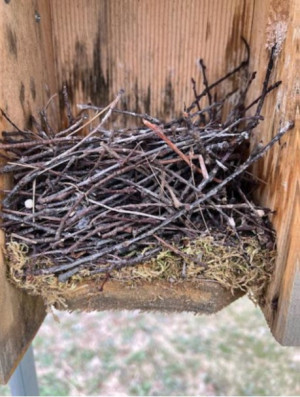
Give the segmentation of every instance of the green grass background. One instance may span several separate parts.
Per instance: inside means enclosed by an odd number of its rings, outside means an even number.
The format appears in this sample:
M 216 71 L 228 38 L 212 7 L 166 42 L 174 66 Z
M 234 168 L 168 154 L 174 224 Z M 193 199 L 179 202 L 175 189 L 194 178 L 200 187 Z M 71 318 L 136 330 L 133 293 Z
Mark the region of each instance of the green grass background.
M 273 338 L 260 311 L 246 298 L 242 298 L 215 315 L 201 316 L 185 313 L 172 314 L 128 312 L 72 313 L 57 312 L 60 322 L 56 323 L 52 315 L 48 315 L 33 343 L 41 395 L 203 395 L 207 396 L 212 395 L 290 395 L 295 396 L 300 394 L 300 348 L 280 346 Z M 0 395 L 10 395 L 8 386 L 0 386 Z

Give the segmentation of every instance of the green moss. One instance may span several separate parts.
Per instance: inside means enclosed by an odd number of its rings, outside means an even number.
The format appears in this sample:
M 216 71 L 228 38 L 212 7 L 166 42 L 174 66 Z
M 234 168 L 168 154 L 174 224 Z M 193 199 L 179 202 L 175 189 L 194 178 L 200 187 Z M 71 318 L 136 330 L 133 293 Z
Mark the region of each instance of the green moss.
M 191 282 L 195 283 L 200 280 L 214 280 L 230 291 L 241 290 L 249 294 L 250 298 L 256 302 L 260 301 L 273 270 L 276 253 L 266 249 L 262 249 L 256 237 L 246 237 L 237 242 L 224 242 L 224 236 L 216 237 L 206 236 L 193 241 L 185 240 L 179 245 L 171 246 L 175 249 L 163 250 L 154 258 L 144 263 L 126 267 L 110 272 L 110 278 L 130 285 L 134 288 L 138 288 L 138 280 L 153 282 L 163 280 L 173 283 L 183 283 Z M 92 276 L 84 269 L 64 283 L 59 282 L 55 274 L 34 276 L 26 273 L 29 263 L 28 246 L 12 241 L 7 244 L 6 255 L 9 265 L 9 278 L 19 287 L 25 289 L 32 294 L 42 296 L 48 308 L 55 304 L 65 305 L 65 293 L 76 288 L 80 283 L 90 280 L 100 282 L 106 276 L 101 274 Z M 53 265 L 47 258 L 43 258 L 43 267 Z M 34 266 L 41 267 L 39 262 Z

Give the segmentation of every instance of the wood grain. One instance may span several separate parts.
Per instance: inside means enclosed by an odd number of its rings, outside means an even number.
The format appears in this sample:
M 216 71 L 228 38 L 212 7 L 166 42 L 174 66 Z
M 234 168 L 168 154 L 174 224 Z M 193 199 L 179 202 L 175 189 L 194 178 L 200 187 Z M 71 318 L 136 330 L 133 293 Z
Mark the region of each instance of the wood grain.
M 196 282 L 186 282 L 175 284 L 165 281 L 148 282 L 142 281 L 131 285 L 113 280 L 108 280 L 104 286 L 103 291 L 99 292 L 99 286 L 94 283 L 86 283 L 72 291 L 65 294 L 68 310 L 81 310 L 85 311 L 98 310 L 134 310 L 138 309 L 144 311 L 181 312 L 186 311 L 201 314 L 211 314 L 220 310 L 243 295 L 242 291 L 235 291 L 234 294 L 222 287 L 216 281 L 200 280 Z M 63 310 L 64 306 L 59 308 Z
M 270 95 L 263 110 L 265 121 L 259 128 L 253 145 L 260 141 L 266 142 L 276 134 L 279 126 L 290 120 L 295 120 L 295 126 L 267 156 L 254 167 L 254 171 L 264 182 L 257 193 L 257 201 L 277 211 L 271 219 L 277 233 L 277 246 L 278 256 L 273 278 L 266 296 L 266 300 L 263 310 L 275 338 L 284 345 L 300 345 L 300 318 L 299 259 L 300 255 L 299 232 L 300 228 L 299 205 L 300 146 L 299 109 L 300 100 L 297 91 L 297 80 L 299 85 L 299 70 L 300 66 L 299 49 L 299 35 L 298 31 L 300 23 L 300 1 L 294 0 L 283 2 L 276 0 L 269 0 L 264 2 L 255 1 L 254 17 L 250 43 L 253 55 L 253 69 L 261 71 L 262 65 L 266 65 L 271 46 L 277 41 L 279 45 L 273 81 L 282 80 L 282 84 L 277 91 Z M 254 88 L 257 92 L 264 76 L 260 72 Z
M 54 44 L 57 52 L 56 63 L 58 82 L 60 87 L 66 82 L 70 90 L 73 104 L 90 101 L 97 105 L 107 105 L 121 88 L 125 89 L 123 100 L 124 107 L 137 112 L 146 112 L 163 119 L 168 119 L 183 110 L 185 104 L 189 104 L 193 98 L 190 77 L 194 77 L 200 90 L 202 82 L 198 60 L 203 57 L 207 66 L 210 82 L 221 76 L 229 69 L 237 65 L 245 55 L 245 49 L 240 36 L 250 38 L 254 1 L 250 0 L 231 0 L 227 1 L 211 0 L 142 0 L 108 0 L 77 0 L 69 1 L 51 0 Z
M 1 52 L 0 73 L 1 82 L 0 87 L 0 107 L 7 112 L 14 122 L 22 128 L 30 125 L 30 114 L 36 114 L 39 110 L 48 100 L 49 95 L 57 90 L 55 81 L 50 20 L 50 10 L 47 0 L 34 1 L 22 1 L 0 2 L 0 17 L 1 25 L 0 48 Z M 27 295 L 23 292 L 14 288 L 6 279 L 6 264 L 4 263 L 1 249 L 0 270 L 0 383 L 6 382 L 33 338 L 45 316 L 45 309 L 41 299 Z M 0 185 L 1 189 L 9 186 L 9 180 L 1 176 Z M 2 117 L 0 123 L 1 130 L 11 128 Z M 4 245 L 4 237 L 1 233 L 1 247 Z M 35 15 L 40 15 L 40 21 L 36 22 Z

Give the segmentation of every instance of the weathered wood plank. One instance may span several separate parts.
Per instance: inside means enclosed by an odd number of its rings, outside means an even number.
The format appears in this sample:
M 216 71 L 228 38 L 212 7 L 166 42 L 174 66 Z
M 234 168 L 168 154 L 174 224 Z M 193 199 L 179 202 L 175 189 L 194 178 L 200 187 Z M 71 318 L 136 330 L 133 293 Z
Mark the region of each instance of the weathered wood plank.
M 255 144 L 261 140 L 265 142 L 276 134 L 279 125 L 289 120 L 294 120 L 296 124 L 294 129 L 261 161 L 254 168 L 254 172 L 267 183 L 262 184 L 257 196 L 260 203 L 277 211 L 271 219 L 277 233 L 277 245 L 278 255 L 275 272 L 266 297 L 266 301 L 263 310 L 267 320 L 276 339 L 284 345 L 300 345 L 300 293 L 299 284 L 300 270 L 299 265 L 300 249 L 299 228 L 300 230 L 299 205 L 300 146 L 299 139 L 300 126 L 299 121 L 299 92 L 297 93 L 297 82 L 299 78 L 300 59 L 299 52 L 299 37 L 297 33 L 300 23 L 300 5 L 298 0 L 291 0 L 283 2 L 276 0 L 261 1 L 255 2 L 255 16 L 251 36 L 252 59 L 254 69 L 261 70 L 262 65 L 266 65 L 269 54 L 266 47 L 270 48 L 276 41 L 278 45 L 278 55 L 275 65 L 275 72 L 273 80 L 283 80 L 282 84 L 277 91 L 270 95 L 263 112 L 266 121 L 260 126 Z M 262 81 L 257 82 L 260 86 Z
M 50 20 L 50 11 L 48 0 L 33 1 L 28 0 L 24 1 L 0 2 L 0 20 L 1 26 L 0 47 L 1 52 L 0 73 L 0 107 L 9 114 L 13 121 L 23 128 L 30 124 L 30 115 L 37 112 L 48 100 L 49 94 L 48 90 L 52 93 L 56 92 L 56 88 L 53 63 L 52 42 Z M 27 295 L 23 292 L 14 288 L 6 279 L 6 265 L 3 260 L 2 250 L 1 248 L 0 269 L 0 383 L 7 382 L 9 377 L 21 358 L 37 331 L 45 315 L 44 305 L 41 299 Z M 1 189 L 9 186 L 9 180 L 1 176 L 0 185 Z M 0 121 L 1 130 L 11 128 L 1 116 Z M 4 243 L 4 237 L 2 233 L 0 244 L 2 249 Z
M 66 82 L 71 91 L 71 96 L 74 104 L 91 101 L 96 105 L 107 105 L 121 88 L 125 89 L 123 104 L 130 110 L 150 113 L 156 117 L 166 119 L 183 110 L 185 104 L 189 104 L 193 98 L 193 92 L 191 86 L 191 77 L 195 78 L 200 89 L 202 85 L 202 79 L 198 63 L 200 57 L 204 58 L 210 81 L 223 75 L 228 69 L 237 65 L 245 55 L 245 48 L 241 40 L 241 35 L 249 39 L 253 14 L 254 0 L 229 0 L 225 1 L 213 0 L 164 0 L 163 2 L 150 0 L 111 0 L 107 1 L 89 0 L 78 0 L 68 1 L 52 0 L 53 31 L 55 47 L 57 52 L 56 60 L 58 81 L 60 87 Z
M 300 262 L 299 248 L 300 236 L 300 206 L 299 201 L 300 193 L 298 182 L 297 193 L 298 200 L 296 203 L 296 208 L 290 230 L 288 255 L 287 262 L 287 266 L 282 283 L 278 299 L 278 309 L 274 305 L 273 309 L 278 312 L 273 321 L 273 332 L 280 342 L 285 345 L 292 346 L 300 346 Z
M 87 311 L 96 310 L 134 310 L 139 309 L 145 311 L 181 312 L 186 311 L 202 314 L 211 314 L 218 311 L 243 295 L 244 293 L 236 290 L 234 295 L 229 291 L 219 285 L 216 281 L 210 280 L 200 280 L 196 282 L 186 282 L 173 284 L 164 280 L 148 282 L 144 281 L 140 281 L 130 285 L 123 282 L 112 280 L 108 280 L 101 293 L 98 286 L 93 283 L 86 283 L 74 290 L 68 292 L 65 296 L 69 311 L 78 309 Z

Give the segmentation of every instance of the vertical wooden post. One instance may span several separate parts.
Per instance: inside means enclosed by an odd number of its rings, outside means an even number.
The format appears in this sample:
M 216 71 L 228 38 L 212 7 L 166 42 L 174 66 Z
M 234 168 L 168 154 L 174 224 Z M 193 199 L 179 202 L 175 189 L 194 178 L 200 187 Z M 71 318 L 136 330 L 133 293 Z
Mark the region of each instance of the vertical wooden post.
M 263 111 L 265 121 L 257 132 L 255 144 L 261 140 L 265 142 L 275 135 L 280 125 L 293 119 L 295 126 L 267 156 L 254 167 L 254 172 L 267 183 L 262 185 L 257 195 L 258 202 L 277 211 L 271 219 L 277 233 L 277 248 L 278 254 L 276 266 L 273 277 L 266 296 L 265 304 L 262 308 L 275 338 L 283 345 L 300 346 L 300 215 L 299 211 L 300 191 L 299 183 L 300 167 L 300 131 L 299 108 L 300 55 L 299 51 L 300 39 L 299 35 L 300 17 L 300 4 L 298 0 L 288 0 L 283 2 L 277 0 L 255 1 L 253 26 L 251 36 L 251 44 L 253 68 L 261 71 L 262 64 L 266 66 L 270 48 L 277 42 L 275 66 L 273 80 L 283 80 L 278 90 L 270 95 Z M 264 76 L 260 72 L 260 80 Z M 260 87 L 262 82 L 258 80 Z
M 30 122 L 30 115 L 38 112 L 40 108 L 48 101 L 49 95 L 57 91 L 55 78 L 52 45 L 50 8 L 48 0 L 33 1 L 29 0 L 23 1 L 6 1 L 0 0 L 0 19 L 1 25 L 0 48 L 1 52 L 0 73 L 0 106 L 20 128 L 26 128 Z M 6 382 L 13 371 L 35 335 L 46 314 L 42 300 L 37 297 L 30 296 L 15 288 L 6 279 L 6 265 L 3 260 L 2 251 L 4 247 L 4 237 L 1 232 L 0 289 L 0 383 Z M 9 187 L 10 180 L 1 176 L 0 185 L 1 189 Z M 0 126 L 1 130 L 13 128 L 0 116 Z

